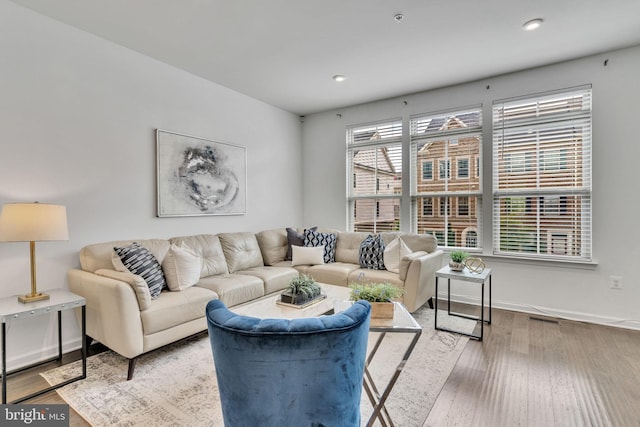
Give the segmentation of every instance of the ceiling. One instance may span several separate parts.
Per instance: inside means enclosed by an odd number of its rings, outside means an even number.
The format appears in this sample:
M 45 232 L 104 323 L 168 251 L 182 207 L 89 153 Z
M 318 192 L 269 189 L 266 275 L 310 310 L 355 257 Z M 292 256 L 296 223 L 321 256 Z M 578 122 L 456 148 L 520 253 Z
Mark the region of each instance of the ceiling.
M 11 0 L 18 4 L 229 88 L 296 114 L 302 115 L 446 86 L 640 44 L 640 0 L 630 0 L 281 0 Z M 522 31 L 523 22 L 542 17 L 545 23 L 537 31 Z M 337 84 L 331 77 L 342 73 L 348 80 Z M 405 18 L 398 22 L 393 17 L 399 13 Z

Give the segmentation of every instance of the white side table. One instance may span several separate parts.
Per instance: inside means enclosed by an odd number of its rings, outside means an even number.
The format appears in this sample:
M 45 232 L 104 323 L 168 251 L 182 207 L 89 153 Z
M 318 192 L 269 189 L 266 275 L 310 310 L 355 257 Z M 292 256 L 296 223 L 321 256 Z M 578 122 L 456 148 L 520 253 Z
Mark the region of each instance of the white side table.
M 54 289 L 46 292 L 50 295 L 50 299 L 23 304 L 18 301 L 16 296 L 0 298 L 0 318 L 2 322 L 2 404 L 7 404 L 7 376 L 53 361 L 62 361 L 62 311 L 73 309 L 81 306 L 82 312 L 82 375 L 67 380 L 61 383 L 20 398 L 8 403 L 19 403 L 76 381 L 86 378 L 86 360 L 87 356 L 86 339 L 86 302 L 84 298 L 63 289 Z M 58 313 L 58 356 L 9 372 L 6 368 L 6 357 L 7 353 L 6 342 L 6 326 L 10 322 L 30 317 L 53 313 Z
M 491 324 L 491 312 L 492 308 L 491 301 L 491 277 L 492 269 L 486 268 L 480 273 L 476 273 L 470 272 L 466 269 L 461 272 L 453 271 L 446 265 L 436 272 L 435 301 L 435 329 L 440 330 L 457 333 L 482 341 L 483 339 L 484 323 Z M 473 316 L 451 312 L 451 279 L 481 284 L 481 312 L 480 316 Z M 449 329 L 438 327 L 438 318 L 437 314 L 438 306 L 438 284 L 439 278 L 443 278 L 447 279 L 447 301 L 448 305 L 447 310 L 449 315 L 475 320 L 480 322 L 480 335 L 475 335 Z M 484 319 L 485 305 L 484 301 L 485 295 L 485 283 L 488 278 L 488 320 Z

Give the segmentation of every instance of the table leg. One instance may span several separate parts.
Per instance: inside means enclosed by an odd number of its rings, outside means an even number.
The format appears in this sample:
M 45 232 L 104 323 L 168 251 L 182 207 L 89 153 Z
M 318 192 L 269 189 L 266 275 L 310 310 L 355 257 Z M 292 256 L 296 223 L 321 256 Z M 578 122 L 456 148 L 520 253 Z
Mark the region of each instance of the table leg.
M 483 281 L 481 285 L 481 312 L 480 323 L 481 329 L 480 334 L 479 341 L 483 341 L 484 321 L 484 313 L 485 309 L 484 304 L 485 286 Z
M 437 275 L 436 277 L 435 284 L 434 309 L 435 311 L 434 316 L 435 318 L 434 327 L 437 331 L 438 328 L 437 323 L 438 303 L 438 285 L 439 279 Z
M 2 324 L 2 404 L 6 404 L 7 400 L 7 389 L 6 391 L 7 386 L 6 382 L 7 378 L 6 361 L 6 324 L 4 321 Z
M 86 307 L 84 304 L 81 309 L 82 315 L 81 314 L 82 320 L 81 319 L 82 324 L 81 326 L 82 330 L 82 379 L 85 379 L 87 375 L 87 354 L 88 352 L 86 336 Z
M 58 311 L 57 315 L 58 319 L 58 359 L 61 363 L 62 359 L 62 312 Z
M 416 345 L 421 334 L 421 330 L 414 335 L 411 343 L 405 352 L 401 361 L 398 365 L 391 379 L 385 388 L 367 424 L 367 427 L 372 426 L 377 417 L 385 426 L 385 422 L 381 411 L 384 411 L 390 426 L 395 426 L 394 425 L 386 409 L 385 405 L 386 401 L 394 386 L 407 361 L 415 346 Z
M 489 278 L 489 319 L 488 324 L 491 324 L 492 314 L 492 277 L 490 273 Z

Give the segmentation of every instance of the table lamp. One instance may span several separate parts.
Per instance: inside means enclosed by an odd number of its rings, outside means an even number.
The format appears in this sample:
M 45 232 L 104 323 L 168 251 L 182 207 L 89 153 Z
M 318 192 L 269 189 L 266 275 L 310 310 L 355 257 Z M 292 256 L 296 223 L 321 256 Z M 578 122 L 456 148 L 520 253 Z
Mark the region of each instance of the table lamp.
M 15 203 L 5 204 L 0 215 L 0 241 L 9 242 L 30 242 L 31 294 L 18 296 L 18 300 L 22 303 L 26 303 L 49 299 L 49 295 L 37 291 L 36 282 L 35 253 L 35 241 L 51 241 L 68 240 L 68 232 L 66 212 L 66 207 L 59 205 L 36 203 Z

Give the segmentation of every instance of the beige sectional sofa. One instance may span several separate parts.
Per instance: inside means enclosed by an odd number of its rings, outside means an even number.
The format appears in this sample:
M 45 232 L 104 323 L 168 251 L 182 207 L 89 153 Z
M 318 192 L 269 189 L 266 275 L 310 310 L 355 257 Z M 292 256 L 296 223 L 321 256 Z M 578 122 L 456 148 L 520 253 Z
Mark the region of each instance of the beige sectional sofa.
M 163 290 L 158 298 L 152 299 L 147 285 L 141 277 L 128 272 L 116 271 L 113 260 L 114 247 L 128 246 L 135 241 L 117 241 L 88 245 L 80 250 L 80 269 L 71 269 L 68 274 L 70 290 L 86 298 L 87 335 L 129 359 L 128 380 L 132 377 L 136 359 L 139 355 L 207 329 L 204 308 L 209 300 L 217 298 L 230 307 L 281 291 L 288 286 L 290 280 L 302 273 L 312 276 L 319 282 L 345 286 L 354 281 L 387 281 L 404 288 L 403 304 L 412 312 L 429 300 L 435 293 L 435 272 L 442 264 L 443 252 L 438 249 L 434 236 L 397 233 L 380 233 L 386 245 L 399 236 L 412 251 L 400 261 L 399 273 L 383 270 L 362 269 L 359 263 L 360 244 L 369 233 L 341 232 L 334 230 L 318 230 L 336 234 L 335 262 L 317 265 L 295 265 L 285 259 L 288 246 L 286 229 L 274 229 L 255 233 L 247 232 L 207 234 L 160 239 L 134 240 L 150 251 L 165 270 L 169 252 L 177 246 L 188 249 L 197 255 L 200 273 L 196 284 L 177 291 Z

